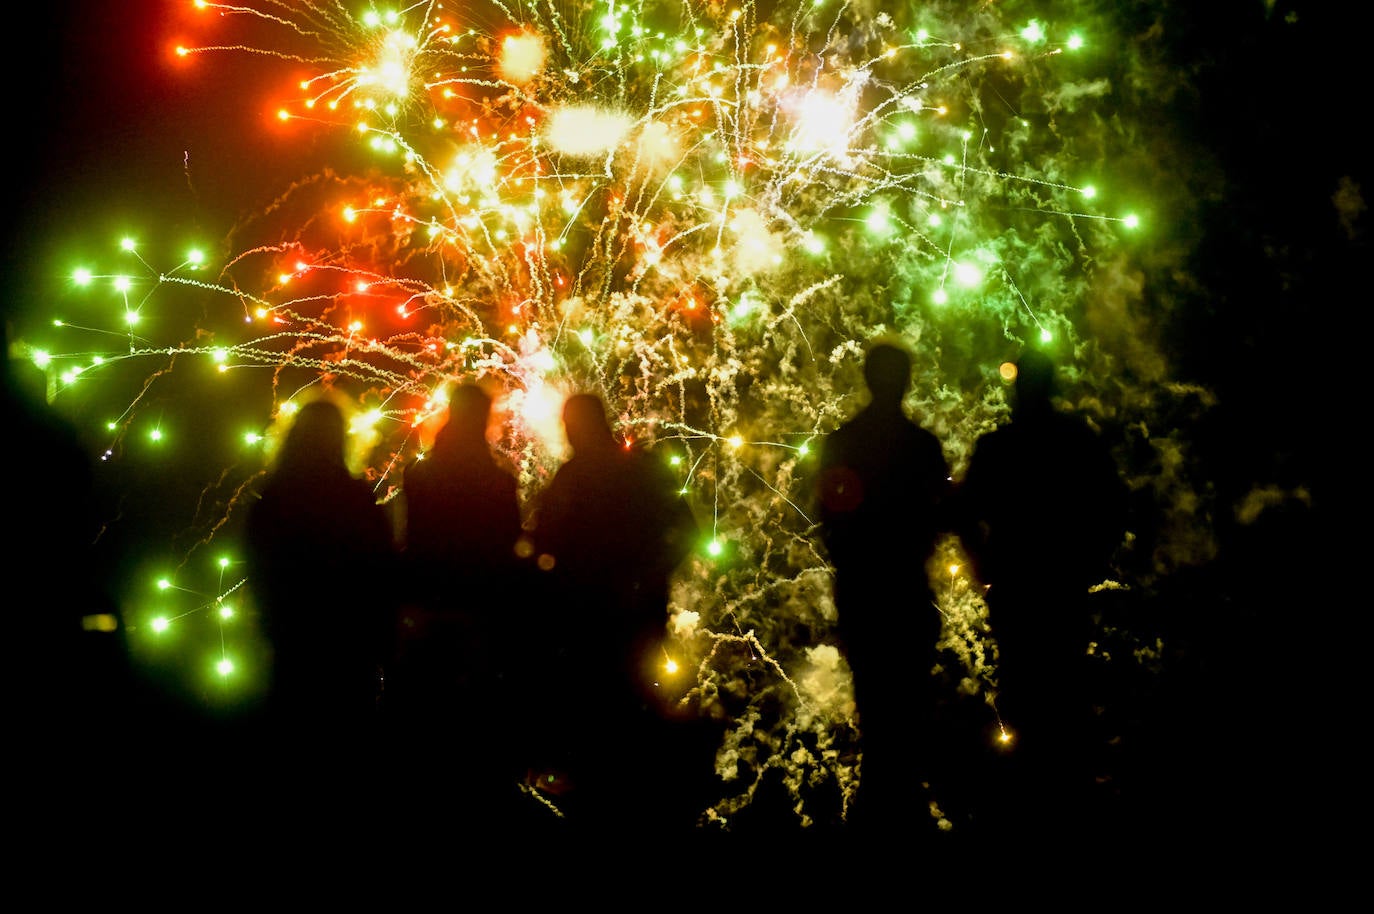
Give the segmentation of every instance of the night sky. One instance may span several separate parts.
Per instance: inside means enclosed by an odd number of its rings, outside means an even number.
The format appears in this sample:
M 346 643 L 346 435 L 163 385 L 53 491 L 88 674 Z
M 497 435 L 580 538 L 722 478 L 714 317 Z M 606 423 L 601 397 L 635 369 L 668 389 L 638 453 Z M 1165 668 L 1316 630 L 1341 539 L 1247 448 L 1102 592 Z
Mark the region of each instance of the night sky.
M 1364 32 L 1325 2 L 1001 4 L 1006 20 L 1085 18 L 1114 21 L 1118 34 L 1097 69 L 1114 83 L 1092 114 L 1135 141 L 1119 172 L 1147 216 L 1147 237 L 1131 244 L 1111 308 L 1090 312 L 1080 332 L 1110 338 L 1117 375 L 1084 385 L 1083 401 L 1120 396 L 1121 447 L 1170 436 L 1172 466 L 1145 460 L 1132 471 L 1172 474 L 1175 484 L 1137 487 L 1137 493 L 1163 493 L 1140 536 L 1154 551 L 1134 561 L 1148 600 L 1131 607 L 1129 625 L 1163 640 L 1168 672 L 1154 691 L 1147 730 L 1161 766 L 1191 755 L 1197 776 L 1174 812 L 1185 818 L 1215 800 L 1203 821 L 1263 823 L 1285 836 L 1310 830 L 1331 798 L 1308 776 L 1323 769 L 1350 668 L 1364 665 L 1352 640 L 1359 566 L 1349 566 L 1339 537 L 1358 509 L 1344 487 L 1361 439 L 1362 404 L 1350 401 L 1367 307 L 1369 144 L 1364 138 Z M 190 238 L 219 262 L 233 253 L 236 228 L 303 175 L 366 168 L 366 157 L 326 134 L 284 129 L 272 116 L 299 63 L 225 53 L 179 60 L 169 50 L 179 42 L 219 43 L 189 3 L 53 3 L 13 40 L 37 46 L 37 59 L 11 59 L 8 311 L 16 337 L 61 351 L 49 322 L 91 320 L 91 305 L 69 282 L 74 267 L 116 259 L 118 237 L 127 232 L 145 239 L 147 256 L 162 268 Z M 192 552 L 207 523 L 194 505 L 213 469 L 180 481 L 167 463 L 149 472 L 145 451 L 130 436 L 105 474 L 107 506 L 119 513 L 99 562 L 113 578 L 138 577 Z M 242 402 L 191 374 L 182 388 L 205 398 L 182 435 L 203 442 L 192 461 L 217 466 L 220 426 L 265 427 L 270 404 Z M 55 401 L 100 454 L 110 399 L 126 405 L 150 365 L 113 368 L 99 387 L 80 385 Z M 944 338 L 945 371 L 974 371 L 951 361 L 1013 351 L 961 346 L 953 335 Z M 933 413 L 950 439 L 970 434 L 949 411 Z M 1132 350 L 1131 328 L 1148 331 L 1149 358 Z M 815 429 L 832 420 L 843 406 L 816 413 Z M 140 328 L 140 332 L 186 334 L 172 326 Z

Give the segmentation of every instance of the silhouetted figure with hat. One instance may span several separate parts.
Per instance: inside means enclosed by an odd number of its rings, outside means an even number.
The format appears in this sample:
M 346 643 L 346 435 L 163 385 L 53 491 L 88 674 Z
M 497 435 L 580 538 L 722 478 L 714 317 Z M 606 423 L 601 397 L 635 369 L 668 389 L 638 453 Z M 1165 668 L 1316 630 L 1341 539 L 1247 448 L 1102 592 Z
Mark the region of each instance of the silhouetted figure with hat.
M 1015 825 L 1032 828 L 1087 813 L 1092 787 L 1089 643 L 1093 637 L 1089 592 L 1111 574 L 1111 561 L 1125 534 L 1128 489 L 1103 439 L 1083 418 L 1057 407 L 1055 365 L 1043 352 L 1030 348 L 1017 360 L 1011 421 L 978 438 L 958 491 L 959 532 L 977 578 L 985 587 L 989 621 L 997 647 L 996 707 L 1013 738 L 1008 757 L 1013 786 L 1002 809 Z
M 658 454 L 616 439 L 600 397 L 582 392 L 567 399 L 561 416 L 572 455 L 560 466 L 538 498 L 532 532 L 535 555 L 545 578 L 542 588 L 560 647 L 556 674 L 564 679 L 547 697 L 561 708 L 561 720 L 555 720 L 558 762 L 565 765 L 571 790 L 563 799 L 581 822 L 630 827 L 667 827 L 680 812 L 665 801 L 682 795 L 683 782 L 673 774 L 686 759 L 666 742 L 678 731 L 665 711 L 658 681 L 662 678 L 671 577 L 691 550 L 698 527 L 678 484 Z
M 267 774 L 295 796 L 304 797 L 310 788 L 341 780 L 350 783 L 350 802 L 357 800 L 353 775 L 382 777 L 375 769 L 383 665 L 391 653 L 395 627 L 395 556 L 391 522 L 367 482 L 351 473 L 346 460 L 346 417 L 333 399 L 323 398 L 304 404 L 296 415 L 255 502 L 249 505 L 245 531 L 250 586 L 271 651 L 271 679 L 266 717 L 268 744 L 281 768 Z
M 929 585 L 925 566 L 946 523 L 944 514 L 950 481 L 949 468 L 939 438 L 906 415 L 904 399 L 911 386 L 912 362 L 907 349 L 882 340 L 869 348 L 863 369 L 870 400 L 855 416 L 825 437 L 821 447 L 817 494 L 821 537 L 833 566 L 838 635 L 852 674 L 863 751 L 859 792 L 851 822 L 878 835 L 897 822 L 924 827 L 929 822 L 919 784 L 930 772 L 936 694 L 934 672 L 942 621 Z M 927 817 L 911 823 L 909 816 Z
M 452 783 L 462 771 L 471 779 L 491 779 L 491 783 L 464 785 L 464 789 L 495 793 L 517 783 L 515 742 L 523 737 L 515 725 L 525 698 L 515 693 L 525 687 L 517 661 L 526 599 L 523 563 L 518 562 L 515 551 L 521 532 L 522 515 L 516 470 L 494 453 L 488 435 L 493 405 L 491 396 L 475 382 L 458 386 L 450 400 L 447 420 L 426 452 L 406 467 L 403 480 L 404 524 L 403 564 L 409 597 L 402 609 L 396 662 L 387 679 L 387 714 L 402 728 L 398 735 L 422 757 L 416 759 L 420 772 L 443 772 L 433 786 Z M 433 791 L 424 791 L 416 799 L 433 802 Z

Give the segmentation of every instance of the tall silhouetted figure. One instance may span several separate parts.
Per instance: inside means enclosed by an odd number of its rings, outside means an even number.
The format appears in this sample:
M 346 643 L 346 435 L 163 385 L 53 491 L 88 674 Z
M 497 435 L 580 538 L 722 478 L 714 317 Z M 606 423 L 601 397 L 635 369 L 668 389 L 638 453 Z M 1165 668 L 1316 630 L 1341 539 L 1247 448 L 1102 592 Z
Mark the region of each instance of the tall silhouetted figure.
M 560 622 L 562 693 L 549 696 L 568 711 L 561 725 L 561 758 L 569 770 L 575 796 L 570 799 L 585 822 L 660 824 L 640 818 L 666 812 L 652 785 L 678 762 L 659 742 L 664 732 L 654 685 L 662 670 L 671 576 L 690 551 L 698 527 L 677 483 L 658 454 L 616 440 L 602 400 L 594 394 L 577 394 L 567 399 L 561 416 L 572 455 L 560 466 L 538 499 L 533 526 L 534 551 L 546 577 L 544 589 Z
M 948 464 L 938 437 L 908 417 L 903 402 L 911 384 L 912 360 L 906 348 L 882 341 L 869 348 L 863 367 L 870 400 L 855 416 L 825 437 L 821 448 L 817 498 L 821 536 L 833 566 L 838 635 L 852 674 L 864 757 L 853 822 L 878 832 L 909 815 L 926 816 L 918 783 L 929 774 L 935 693 L 934 667 L 942 623 L 924 568 L 946 523 L 943 513 L 950 483 Z
M 1091 717 L 1088 648 L 1093 633 L 1088 590 L 1109 575 L 1111 558 L 1125 535 L 1127 487 L 1104 441 L 1084 419 L 1056 407 L 1055 365 L 1044 353 L 1030 348 L 1017 360 L 1011 421 L 978 439 L 958 491 L 958 528 L 976 576 L 985 587 L 991 630 L 998 647 L 997 708 L 1015 738 L 1009 758 L 1015 779 L 1006 810 L 1028 827 L 1044 826 L 1041 816 L 1085 813 L 1092 776 L 1088 752 Z
M 451 783 L 460 768 L 476 778 L 510 776 L 509 785 L 515 785 L 516 719 L 525 697 L 514 693 L 525 686 L 516 667 L 525 597 L 522 568 L 515 555 L 522 520 L 516 470 L 496 456 L 487 438 L 493 400 L 477 383 L 459 386 L 450 399 L 448 417 L 428 451 L 405 469 L 403 488 L 405 510 L 404 571 L 411 598 L 403 609 L 397 661 L 387 683 L 387 709 L 426 758 L 420 763 L 425 770 L 448 770 L 441 783 Z M 491 792 L 506 786 L 489 782 L 480 788 Z M 433 800 L 427 793 L 416 799 Z
M 315 765 L 333 765 L 340 770 L 369 762 L 362 755 L 374 747 L 382 666 L 391 652 L 396 623 L 394 608 L 394 545 L 391 523 L 367 482 L 351 473 L 346 460 L 346 416 L 332 399 L 318 399 L 303 405 L 286 435 L 258 499 L 249 506 L 245 533 L 250 585 L 271 650 L 271 679 L 267 721 L 271 738 L 281 748 L 281 760 L 313 770 Z
M 9 326 L 6 322 L 0 366 L 0 423 L 7 437 L 3 453 L 3 478 L 8 481 L 4 511 L 6 536 L 0 568 L 11 594 L 7 619 L 6 665 L 13 695 L 5 726 L 12 777 L 27 787 L 12 794 L 11 821 L 28 834 L 40 834 L 55 821 L 99 821 L 122 794 L 123 766 L 143 744 L 129 725 L 142 722 L 133 716 L 133 693 L 123 626 L 96 565 L 94 546 L 98 531 L 94 469 L 79 433 L 47 400 L 46 374 L 27 358 L 9 356 Z

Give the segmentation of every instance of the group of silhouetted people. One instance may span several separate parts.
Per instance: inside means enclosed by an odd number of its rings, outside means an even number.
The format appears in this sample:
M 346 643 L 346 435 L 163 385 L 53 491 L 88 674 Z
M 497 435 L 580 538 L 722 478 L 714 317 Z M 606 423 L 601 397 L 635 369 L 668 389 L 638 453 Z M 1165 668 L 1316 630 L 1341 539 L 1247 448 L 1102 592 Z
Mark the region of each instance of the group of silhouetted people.
M 864 368 L 870 403 L 824 440 L 817 494 L 822 538 L 834 568 L 838 633 L 851 669 L 863 749 L 863 768 L 854 819 L 877 830 L 901 821 L 920 821 L 926 796 L 918 787 L 945 751 L 934 725 L 941 616 L 926 569 L 941 534 L 957 534 L 984 594 L 996 649 L 996 710 L 1012 740 L 1006 772 L 986 788 L 997 796 L 998 827 L 1033 829 L 1053 820 L 1079 822 L 1087 815 L 1092 776 L 1088 744 L 1093 710 L 1088 665 L 1092 629 L 1089 589 L 1110 576 L 1112 557 L 1127 532 L 1127 488 L 1103 440 L 1083 418 L 1057 407 L 1054 364 L 1043 352 L 1029 347 L 1015 363 L 1011 420 L 978 438 L 961 479 L 956 483 L 937 437 L 909 417 L 902 403 L 912 384 L 911 354 L 899 344 L 880 342 L 869 349 Z
M 352 760 L 370 777 L 382 776 L 381 753 L 405 759 L 415 806 L 464 803 L 517 783 L 544 793 L 580 821 L 622 826 L 688 825 L 688 811 L 666 812 L 654 783 L 710 768 L 703 743 L 671 742 L 684 728 L 657 692 L 672 576 L 689 553 L 698 525 L 664 461 L 615 434 L 601 397 L 584 392 L 568 398 L 561 413 L 570 452 L 524 512 L 516 469 L 500 458 L 488 437 L 494 401 L 481 385 L 459 386 L 431 447 L 404 469 L 399 526 L 347 464 L 345 416 L 338 402 L 323 397 L 301 408 L 246 520 L 252 586 L 274 657 L 268 721 L 298 758 Z M 996 710 L 1014 737 L 1016 762 L 998 789 L 1007 827 L 1074 812 L 1081 797 L 1090 707 L 1085 688 L 1090 586 L 1103 580 L 1125 531 L 1126 489 L 1106 446 L 1086 421 L 1055 406 L 1054 365 L 1033 348 L 1016 361 L 1011 420 L 979 438 L 958 483 L 936 435 L 909 417 L 904 402 L 912 384 L 912 355 L 898 343 L 871 345 L 863 367 L 869 402 L 823 441 L 815 492 L 822 541 L 833 569 L 838 640 L 852 674 L 863 756 L 853 822 L 877 832 L 930 817 L 916 781 L 929 777 L 940 750 L 936 726 L 941 615 L 925 569 L 942 534 L 957 534 L 984 590 L 996 651 Z
M 246 523 L 252 586 L 273 655 L 273 681 L 264 717 L 274 734 L 314 756 L 360 762 L 373 778 L 405 758 L 408 793 L 416 808 L 458 806 L 499 816 L 510 810 L 503 792 L 520 783 L 543 792 L 582 822 L 652 825 L 665 811 L 650 799 L 647 778 L 663 776 L 680 755 L 668 743 L 681 731 L 652 687 L 664 640 L 670 577 L 692 546 L 697 524 L 675 480 L 657 455 L 616 438 L 600 397 L 581 393 L 568 398 L 561 415 L 571 454 L 545 483 L 525 519 L 515 468 L 500 458 L 488 438 L 493 399 L 479 384 L 458 387 L 432 446 L 404 469 L 400 522 L 394 526 L 367 482 L 349 473 L 345 456 L 345 415 L 338 402 L 325 397 L 310 402 L 297 413 Z

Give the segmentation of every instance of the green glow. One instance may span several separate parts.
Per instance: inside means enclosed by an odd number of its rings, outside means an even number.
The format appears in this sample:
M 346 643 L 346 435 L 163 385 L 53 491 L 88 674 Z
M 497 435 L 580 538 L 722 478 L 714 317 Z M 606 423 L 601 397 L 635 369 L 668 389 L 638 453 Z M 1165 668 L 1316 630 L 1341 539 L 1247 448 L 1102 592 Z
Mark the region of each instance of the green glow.
M 717 539 L 712 539 L 707 546 L 707 551 L 712 557 L 721 555 L 723 551 L 723 544 Z
M 1124 217 L 1123 221 L 1127 228 L 1134 229 L 1139 227 L 1139 217 L 1133 214 Z
M 933 303 L 939 305 L 943 305 L 947 303 L 948 299 L 948 295 L 945 289 L 941 288 L 935 291 L 932 296 Z
M 731 315 L 732 319 L 737 321 L 746 319 L 757 310 L 758 305 L 754 297 L 751 293 L 745 292 L 731 309 Z
M 127 252 L 131 252 L 135 250 L 136 244 L 134 240 L 126 237 L 120 241 L 120 247 Z
M 254 445 L 259 443 L 263 440 L 261 435 L 259 433 L 250 431 L 250 432 L 245 433 L 244 438 L 245 443 L 249 445 Z
M 162 591 L 166 591 L 172 587 L 172 584 L 170 580 L 165 578 L 161 578 L 156 583 L 157 588 Z
M 161 441 L 163 437 L 163 434 L 160 428 L 154 428 L 149 434 L 150 440 L 157 442 Z
M 222 676 L 229 676 L 234 670 L 234 666 L 231 660 L 224 658 L 217 662 L 216 667 L 217 672 Z
M 1052 339 L 1052 335 L 1048 329 L 1042 328 L 1040 332 L 1040 339 L 1042 343 L 1049 343 Z
M 218 363 L 225 363 L 228 358 L 228 351 L 223 348 L 217 348 L 211 351 L 211 355 L 213 360 Z
M 38 368 L 46 368 L 51 362 L 51 354 L 44 350 L 35 350 L 29 355 L 32 361 Z
M 92 281 L 93 277 L 91 271 L 85 268 L 78 268 L 73 273 L 73 280 L 77 285 L 84 286 L 89 285 Z
M 227 557 L 222 557 L 217 560 L 218 565 L 222 569 L 228 568 L 232 561 Z
M 198 266 L 204 262 L 204 253 L 199 249 L 191 249 L 187 255 L 187 261 L 192 264 Z
M 983 281 L 983 274 L 978 268 L 970 264 L 960 262 L 955 264 L 952 271 L 955 281 L 965 287 L 975 287 Z
M 137 312 L 131 310 L 125 312 L 125 323 L 131 327 L 135 325 L 139 322 L 139 316 Z
M 1083 187 L 1082 192 L 1083 196 L 1089 199 L 1095 198 L 1097 194 L 1096 188 L 1091 185 Z
M 1076 33 L 1070 36 L 1066 44 L 1070 50 L 1077 50 L 1083 47 L 1084 43 L 1083 37 Z
M 804 457 L 810 455 L 810 449 L 808 444 L 804 443 L 797 448 L 799 456 Z
M 886 208 L 874 208 L 865 219 L 865 223 L 869 230 L 878 234 L 884 234 L 892 230 L 889 213 Z
M 157 633 L 162 633 L 166 631 L 170 628 L 170 621 L 165 617 L 160 616 L 153 619 L 151 623 L 152 629 Z
M 126 292 L 131 288 L 132 284 L 131 280 L 127 277 L 123 276 L 114 277 L 113 283 L 116 290 L 120 292 Z
M 1041 42 L 1045 39 L 1045 33 L 1040 22 L 1036 20 L 1032 20 L 1021 30 L 1021 37 L 1026 41 L 1033 44 Z
M 221 619 L 226 621 L 232 618 L 235 614 L 233 608 L 227 605 L 222 605 L 219 610 L 218 613 Z

